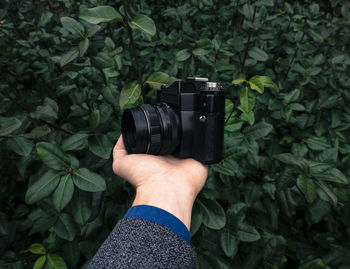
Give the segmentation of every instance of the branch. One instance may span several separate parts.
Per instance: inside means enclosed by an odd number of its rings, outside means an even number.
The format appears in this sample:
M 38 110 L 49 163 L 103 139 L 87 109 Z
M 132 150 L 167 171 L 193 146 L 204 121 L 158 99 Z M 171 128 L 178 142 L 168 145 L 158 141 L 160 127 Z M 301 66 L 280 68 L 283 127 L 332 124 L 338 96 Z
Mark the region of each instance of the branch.
M 25 103 L 21 103 L 9 95 L 5 94 L 3 94 L 4 97 L 10 99 L 11 101 L 19 106 L 29 114 L 32 112 L 30 110 Z M 66 134 L 73 135 L 74 135 L 74 133 L 67 130 L 63 129 L 56 124 L 52 123 L 49 122 L 43 119 L 40 119 L 38 120 L 56 129 L 66 133 Z
M 288 74 L 294 62 L 294 60 L 298 51 L 299 48 L 297 48 L 294 53 L 293 55 L 290 63 L 285 76 L 284 79 L 284 81 L 286 81 Z M 305 32 L 304 32 L 301 38 L 300 43 L 302 42 L 305 35 Z
M 248 40 L 246 45 L 245 50 L 244 56 L 241 69 L 241 74 L 243 74 L 245 66 L 246 56 L 247 58 L 247 53 L 249 46 L 252 33 L 251 29 L 249 29 Z M 254 10 L 254 11 L 252 19 L 252 23 L 254 23 L 254 22 L 257 8 L 255 5 Z
M 124 8 L 124 17 L 125 15 L 124 21 L 124 25 L 127 30 L 130 39 L 131 49 L 132 53 L 134 58 L 138 76 L 138 82 L 139 82 L 143 98 L 146 97 L 143 95 L 145 95 L 143 90 L 142 87 L 143 86 L 142 81 L 141 71 L 138 59 L 136 52 L 135 45 L 132 33 L 132 30 L 128 23 L 129 19 L 128 20 L 127 5 L 127 0 L 122 0 Z

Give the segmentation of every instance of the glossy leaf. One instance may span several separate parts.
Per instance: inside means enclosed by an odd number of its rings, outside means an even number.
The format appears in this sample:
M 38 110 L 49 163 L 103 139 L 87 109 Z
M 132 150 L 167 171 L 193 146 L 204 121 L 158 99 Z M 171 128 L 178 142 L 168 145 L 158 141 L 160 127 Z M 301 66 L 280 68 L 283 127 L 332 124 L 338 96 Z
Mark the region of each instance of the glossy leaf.
M 179 62 L 181 62 L 187 60 L 191 55 L 191 53 L 187 50 L 189 49 L 184 49 L 179 51 L 178 51 L 175 56 L 175 60 Z
M 62 213 L 58 218 L 57 222 L 54 227 L 54 230 L 57 235 L 62 238 L 66 240 L 71 241 L 75 238 L 77 231 L 76 227 L 71 217 L 66 213 Z
M 79 189 L 90 192 L 94 192 L 103 191 L 106 189 L 106 185 L 105 181 L 101 176 L 97 174 L 92 172 L 86 168 L 80 168 L 80 169 L 74 172 L 73 179 L 74 183 Z
M 45 173 L 37 180 L 31 185 L 29 187 L 26 193 L 25 198 L 27 203 L 29 204 L 33 204 L 51 194 L 56 188 L 59 183 L 60 178 L 62 174 L 63 173 L 52 170 L 50 170 Z
M 313 202 L 316 198 L 317 197 L 316 186 L 311 178 L 310 178 L 302 175 L 297 178 L 297 185 L 301 191 L 302 191 L 305 196 L 305 197 L 309 203 Z
M 22 156 L 28 156 L 31 152 L 34 145 L 33 142 L 25 138 L 21 137 L 15 137 L 15 138 L 8 140 L 7 145 L 11 150 Z
M 104 159 L 109 159 L 111 156 L 111 152 L 113 147 L 113 143 L 110 140 L 106 135 L 98 134 L 100 135 L 96 135 L 89 137 L 88 142 L 89 140 L 89 148 L 91 152 Z
M 199 201 L 199 205 L 203 214 L 203 224 L 209 228 L 217 230 L 223 228 L 226 222 L 226 217 L 224 212 L 223 209 L 219 203 L 214 200 L 211 200 L 203 199 Z
M 3 123 L 0 130 L 0 136 L 5 136 L 9 134 L 10 134 L 19 128 L 22 124 L 22 123 L 19 119 L 15 118 L 7 118 Z
M 234 255 L 237 252 L 238 248 L 238 243 L 235 237 L 230 231 L 231 230 L 227 229 L 221 234 L 220 241 L 221 247 L 226 255 L 226 256 L 230 257 Z
M 74 19 L 69 17 L 61 17 L 61 22 L 64 28 L 68 31 L 74 34 L 78 34 L 81 36 L 85 35 L 84 34 L 84 29 L 83 25 Z
M 145 15 L 136 15 L 138 16 L 134 17 L 130 23 L 134 28 L 140 30 L 145 33 L 149 35 L 154 36 L 156 33 L 156 27 L 153 20 L 147 16 Z
M 133 104 L 137 101 L 141 94 L 141 88 L 139 84 L 138 84 L 130 83 L 132 84 L 128 84 L 124 87 L 123 88 L 120 94 L 120 102 L 119 100 L 120 106 L 123 110 L 127 105 L 132 104 Z
M 69 168 L 70 168 L 70 163 L 71 161 L 68 154 L 64 153 L 57 145 L 46 142 L 41 142 L 36 145 L 37 151 L 37 153 L 44 163 L 50 168 L 57 170 L 65 170 Z
M 156 72 L 149 76 L 145 82 L 145 84 L 149 84 L 150 86 L 159 90 L 161 85 L 168 85 L 172 84 L 173 81 L 174 83 L 174 79 L 167 74 L 162 72 Z
M 87 137 L 88 139 L 88 134 L 81 133 L 77 133 L 77 134 L 71 136 L 62 141 L 62 146 L 61 146 L 64 151 L 70 151 L 81 150 L 87 147 L 88 146 L 88 142 Z
M 237 231 L 237 237 L 240 241 L 247 242 L 252 242 L 256 241 L 260 239 L 260 235 L 256 229 L 252 226 L 247 224 L 240 224 Z
M 43 245 L 38 243 L 35 243 L 31 245 L 28 249 L 31 253 L 36 254 L 46 254 L 46 250 L 44 246 Z
M 44 265 L 46 261 L 46 256 L 42 256 L 38 258 L 35 262 L 33 266 L 33 269 L 41 269 Z
M 240 101 L 241 105 L 238 108 L 244 112 L 245 113 L 249 113 L 254 108 L 255 104 L 255 96 L 252 92 L 248 87 L 245 87 L 242 91 L 240 97 Z
M 47 259 L 47 264 L 46 268 L 49 269 L 66 269 L 67 267 L 64 261 L 61 257 L 56 254 L 48 254 Z
M 92 24 L 98 24 L 102 22 L 119 21 L 123 21 L 122 17 L 113 7 L 109 6 L 98 6 L 98 7 L 86 9 L 83 9 L 78 17 Z
M 268 60 L 268 56 L 265 51 L 257 47 L 254 47 L 248 51 L 248 55 L 254 59 L 258 61 L 262 61 L 263 62 L 267 60 Z
M 74 186 L 72 178 L 73 177 L 69 174 L 68 174 L 61 177 L 60 182 L 55 191 L 53 195 L 53 204 L 56 210 L 60 212 L 70 201 L 72 198 L 74 190 Z

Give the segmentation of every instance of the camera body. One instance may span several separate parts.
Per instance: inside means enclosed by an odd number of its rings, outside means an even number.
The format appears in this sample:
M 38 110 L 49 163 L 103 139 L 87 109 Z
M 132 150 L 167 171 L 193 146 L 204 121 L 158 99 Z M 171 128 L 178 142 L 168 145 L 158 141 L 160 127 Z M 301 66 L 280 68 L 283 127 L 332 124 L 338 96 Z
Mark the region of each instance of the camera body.
M 223 151 L 223 144 L 225 112 L 225 102 L 224 93 L 219 83 L 213 82 L 208 82 L 208 78 L 201 78 L 196 77 L 188 79 L 184 82 L 180 80 L 176 81 L 170 86 L 162 86 L 159 92 L 159 101 L 172 107 L 178 116 L 180 124 L 180 134 L 179 144 L 172 155 L 182 158 L 186 158 L 190 157 L 207 164 L 215 163 L 221 160 Z
M 128 153 L 144 153 L 158 155 L 165 155 L 170 154 L 180 158 L 193 158 L 205 164 L 210 164 L 218 162 L 222 159 L 224 135 L 225 107 L 225 99 L 223 90 L 219 83 L 215 82 L 209 82 L 207 78 L 189 77 L 186 81 L 176 80 L 172 85 L 163 85 L 158 93 L 159 106 L 153 106 L 149 104 L 144 104 L 137 107 L 125 110 L 122 119 L 122 129 L 124 145 Z

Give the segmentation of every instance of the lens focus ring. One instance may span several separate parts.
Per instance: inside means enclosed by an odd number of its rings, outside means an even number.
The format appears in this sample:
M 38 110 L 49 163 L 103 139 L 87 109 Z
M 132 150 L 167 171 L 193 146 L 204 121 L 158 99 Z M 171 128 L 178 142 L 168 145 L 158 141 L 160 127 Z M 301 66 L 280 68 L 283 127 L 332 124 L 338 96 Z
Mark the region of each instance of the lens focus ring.
M 161 127 L 159 117 L 157 112 L 153 106 L 148 104 L 144 104 L 139 107 L 143 110 L 148 121 L 149 127 L 149 134 L 150 132 L 149 139 L 149 144 L 147 148 L 147 152 L 145 153 L 152 154 L 158 154 L 160 150 L 161 146 Z

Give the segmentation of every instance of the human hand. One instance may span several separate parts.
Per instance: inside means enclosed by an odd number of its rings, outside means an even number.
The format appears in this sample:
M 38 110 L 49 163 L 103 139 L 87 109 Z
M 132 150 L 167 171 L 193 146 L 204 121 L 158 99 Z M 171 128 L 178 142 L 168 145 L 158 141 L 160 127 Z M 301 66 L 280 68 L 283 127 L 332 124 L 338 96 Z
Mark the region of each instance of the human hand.
M 172 156 L 164 156 L 144 154 L 128 154 L 126 150 L 121 136 L 120 136 L 113 150 L 113 172 L 130 182 L 136 189 L 136 196 L 133 205 L 147 204 L 159 207 L 173 214 L 183 221 L 188 229 L 190 226 L 191 212 L 193 203 L 197 195 L 204 185 L 207 177 L 208 167 L 193 159 L 178 159 Z

